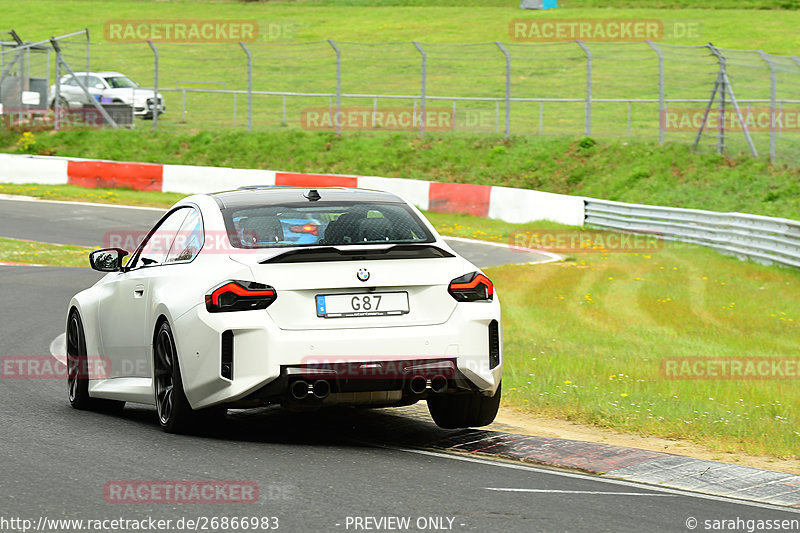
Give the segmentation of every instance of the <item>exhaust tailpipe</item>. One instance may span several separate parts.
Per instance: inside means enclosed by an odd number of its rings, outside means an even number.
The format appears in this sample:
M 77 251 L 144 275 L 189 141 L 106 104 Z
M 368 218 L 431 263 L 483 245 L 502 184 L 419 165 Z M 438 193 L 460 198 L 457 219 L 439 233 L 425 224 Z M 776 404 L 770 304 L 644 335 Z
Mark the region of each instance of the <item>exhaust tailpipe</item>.
M 448 385 L 447 379 L 443 375 L 438 375 L 431 379 L 431 383 L 430 385 L 432 392 L 436 393 L 440 393 L 446 390 Z
M 326 380 L 318 380 L 313 383 L 312 390 L 314 396 L 319 399 L 323 399 L 327 397 L 330 393 L 330 383 Z
M 424 377 L 420 376 L 416 376 L 411 379 L 409 387 L 411 392 L 418 395 L 424 393 L 427 387 L 427 381 Z
M 309 392 L 309 384 L 305 381 L 301 380 L 297 380 L 292 384 L 290 388 L 290 392 L 293 398 L 297 400 L 303 400 L 308 396 Z

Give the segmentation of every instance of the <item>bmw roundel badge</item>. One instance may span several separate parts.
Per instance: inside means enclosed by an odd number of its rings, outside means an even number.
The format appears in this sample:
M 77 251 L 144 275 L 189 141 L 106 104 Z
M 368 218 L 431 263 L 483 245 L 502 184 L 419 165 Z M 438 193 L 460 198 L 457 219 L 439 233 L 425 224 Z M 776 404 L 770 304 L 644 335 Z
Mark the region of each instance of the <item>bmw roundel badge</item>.
M 370 278 L 370 274 L 368 270 L 365 268 L 360 268 L 357 273 L 357 277 L 360 281 L 365 282 Z

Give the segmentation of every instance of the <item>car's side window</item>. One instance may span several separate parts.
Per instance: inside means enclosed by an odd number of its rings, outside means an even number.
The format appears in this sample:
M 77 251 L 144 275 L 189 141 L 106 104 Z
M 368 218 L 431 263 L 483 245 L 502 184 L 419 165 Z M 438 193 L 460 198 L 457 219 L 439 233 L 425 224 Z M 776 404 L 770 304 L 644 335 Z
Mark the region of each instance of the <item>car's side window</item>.
M 92 88 L 96 88 L 99 85 L 104 86 L 104 84 L 100 77 L 93 76 L 89 76 L 88 79 L 88 87 Z
M 158 265 L 164 263 L 168 252 L 177 238 L 178 232 L 187 216 L 193 208 L 185 207 L 174 211 L 165 218 L 143 244 L 132 268 L 137 268 Z
M 202 219 L 200 212 L 196 209 L 192 209 L 184 221 L 167 255 L 165 263 L 186 262 L 192 261 L 199 252 L 204 243 L 204 231 Z

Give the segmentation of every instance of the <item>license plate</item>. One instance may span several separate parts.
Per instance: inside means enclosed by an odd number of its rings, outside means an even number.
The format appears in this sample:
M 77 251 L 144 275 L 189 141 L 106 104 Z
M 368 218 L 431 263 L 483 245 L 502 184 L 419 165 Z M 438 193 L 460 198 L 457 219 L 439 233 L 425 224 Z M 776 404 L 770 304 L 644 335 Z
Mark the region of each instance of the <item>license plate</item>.
M 409 304 L 407 292 L 386 292 L 382 293 L 370 293 L 323 295 L 316 296 L 316 308 L 318 317 L 329 318 L 358 317 L 400 315 L 409 313 Z

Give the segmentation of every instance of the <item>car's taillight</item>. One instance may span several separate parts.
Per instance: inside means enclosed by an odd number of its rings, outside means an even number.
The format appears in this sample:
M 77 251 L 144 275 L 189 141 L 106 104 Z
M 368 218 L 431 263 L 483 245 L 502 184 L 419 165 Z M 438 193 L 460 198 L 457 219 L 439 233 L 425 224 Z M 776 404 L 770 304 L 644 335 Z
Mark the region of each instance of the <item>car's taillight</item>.
M 221 312 L 265 309 L 277 299 L 277 293 L 273 287 L 259 283 L 247 281 L 228 281 L 207 293 L 205 297 L 206 307 L 209 312 Z
M 296 225 L 290 226 L 290 231 L 297 233 L 306 233 L 311 234 L 317 236 L 319 233 L 318 226 L 313 224 L 308 223 L 303 225 Z
M 483 301 L 491 301 L 493 298 L 493 284 L 486 276 L 478 272 L 472 272 L 451 281 L 447 291 L 458 301 L 466 302 Z

